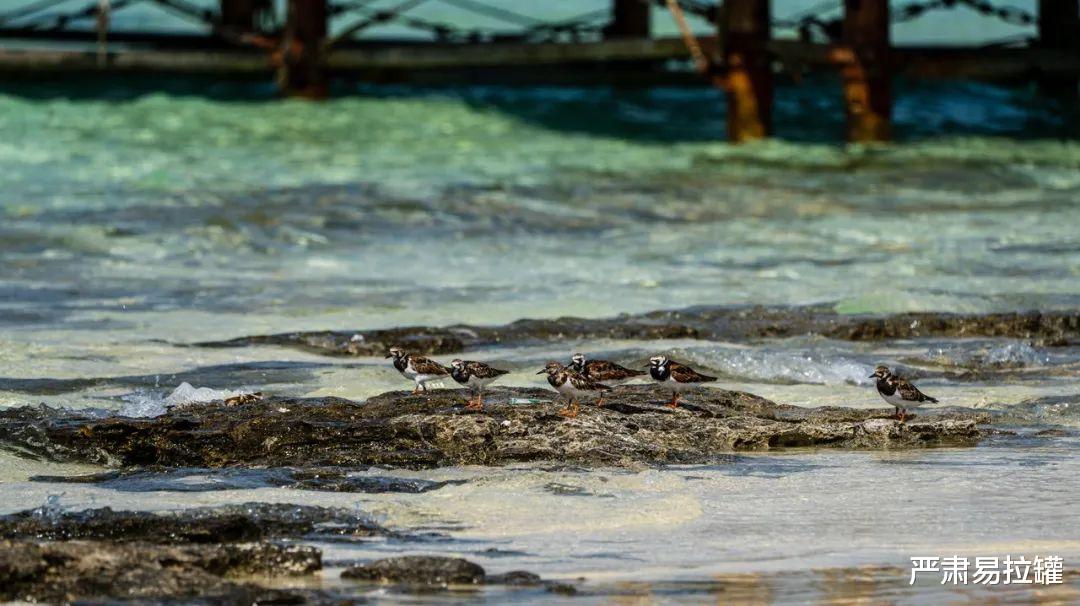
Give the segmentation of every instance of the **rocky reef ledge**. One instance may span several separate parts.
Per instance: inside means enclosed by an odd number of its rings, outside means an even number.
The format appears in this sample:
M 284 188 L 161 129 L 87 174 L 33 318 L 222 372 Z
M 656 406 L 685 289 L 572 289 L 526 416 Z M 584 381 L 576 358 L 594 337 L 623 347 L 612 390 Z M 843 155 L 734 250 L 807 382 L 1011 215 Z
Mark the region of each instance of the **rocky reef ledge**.
M 81 599 L 109 597 L 119 600 L 147 603 L 168 598 L 219 604 L 302 603 L 303 597 L 292 592 L 264 588 L 238 579 L 252 575 L 288 576 L 309 574 L 321 569 L 320 552 L 310 547 L 277 545 L 265 543 L 239 544 L 197 544 L 169 546 L 143 543 L 115 543 L 100 541 L 72 541 L 0 540 L 0 600 L 63 603 Z
M 356 511 L 262 502 L 156 513 L 121 511 L 104 508 L 68 512 L 51 503 L 36 509 L 0 515 L 0 601 L 113 603 L 117 601 L 144 603 L 173 602 L 239 605 L 259 603 L 289 604 L 366 603 L 361 597 L 370 584 L 387 585 L 398 591 L 431 591 L 473 586 L 531 587 L 540 592 L 574 593 L 574 586 L 548 581 L 524 570 L 489 575 L 480 565 L 462 559 L 422 555 L 402 556 L 351 565 L 340 576 L 344 582 L 323 587 L 321 576 L 325 576 L 321 550 L 296 541 L 364 541 L 388 534 Z
M 456 325 L 445 327 L 406 327 L 381 330 L 319 331 L 250 336 L 228 340 L 196 343 L 198 347 L 238 347 L 254 345 L 272 345 L 290 347 L 329 356 L 382 356 L 390 347 L 401 346 L 420 354 L 445 355 L 494 344 L 509 345 L 577 339 L 665 339 L 680 338 L 742 341 L 813 334 L 839 340 L 872 341 L 934 337 L 999 337 L 1029 340 L 1041 346 L 1064 346 L 1080 342 L 1080 312 L 1037 311 L 981 314 L 960 314 L 927 312 L 886 315 L 841 315 L 828 306 L 792 307 L 728 307 L 700 306 L 681 310 L 664 310 L 599 319 L 572 317 L 549 319 L 525 319 L 501 326 Z
M 0 411 L 0 447 L 29 457 L 61 461 L 82 461 L 121 467 L 146 466 L 215 468 L 237 466 L 352 467 L 382 465 L 421 468 L 467 464 L 496 465 L 537 460 L 596 467 L 706 462 L 725 452 L 793 447 L 827 447 L 857 449 L 907 448 L 975 444 L 988 433 L 989 414 L 935 411 L 901 424 L 892 417 L 892 409 L 807 408 L 778 404 L 747 393 L 708 388 L 688 396 L 679 410 L 663 406 L 664 394 L 655 386 L 627 386 L 613 394 L 603 409 L 586 404 L 577 418 L 563 418 L 551 391 L 528 388 L 496 388 L 489 392 L 483 412 L 463 410 L 466 394 L 459 390 L 437 390 L 415 396 L 405 392 L 389 392 L 360 403 L 338 398 L 251 397 L 240 403 L 216 402 L 179 407 L 155 418 L 88 418 L 69 411 L 27 407 Z

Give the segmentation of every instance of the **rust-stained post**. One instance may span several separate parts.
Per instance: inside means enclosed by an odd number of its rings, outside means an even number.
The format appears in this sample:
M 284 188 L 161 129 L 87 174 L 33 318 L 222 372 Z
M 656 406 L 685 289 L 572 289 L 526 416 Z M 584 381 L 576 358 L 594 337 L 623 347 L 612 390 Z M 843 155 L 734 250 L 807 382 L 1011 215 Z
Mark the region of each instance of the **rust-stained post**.
M 892 104 L 891 93 L 889 0 L 844 0 L 843 40 L 844 48 L 841 57 L 842 64 L 843 92 L 847 122 L 847 140 L 854 142 L 887 141 L 892 137 L 891 118 Z
M 96 15 L 97 45 L 97 64 L 99 68 L 105 67 L 108 62 L 108 47 L 107 40 L 110 23 L 111 4 L 110 0 L 98 0 Z
M 723 5 L 718 22 L 722 44 L 722 58 L 726 73 L 723 84 L 726 91 L 728 139 L 733 142 L 743 142 L 768 137 L 772 130 L 773 76 L 767 46 L 771 33 L 769 0 L 727 0 Z
M 327 33 L 328 21 L 327 0 L 288 0 L 285 28 L 281 51 L 281 65 L 278 78 L 281 91 L 284 95 L 313 99 L 321 99 L 327 97 L 328 87 L 322 49 Z
M 1074 53 L 1080 53 L 1080 0 L 1038 0 L 1038 31 L 1040 47 Z M 1066 94 L 1073 97 L 1077 95 L 1080 81 L 1075 74 L 1040 78 L 1040 85 L 1043 89 L 1056 94 Z
M 646 38 L 650 36 L 651 3 L 647 0 L 612 0 L 612 20 L 604 30 L 604 38 Z

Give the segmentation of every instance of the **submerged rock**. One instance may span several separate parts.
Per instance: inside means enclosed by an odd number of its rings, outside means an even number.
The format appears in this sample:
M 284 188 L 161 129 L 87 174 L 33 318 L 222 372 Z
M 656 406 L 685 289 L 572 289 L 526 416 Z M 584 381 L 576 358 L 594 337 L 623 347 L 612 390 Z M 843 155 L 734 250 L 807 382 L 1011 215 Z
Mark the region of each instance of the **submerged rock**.
M 325 355 L 346 356 L 380 356 L 385 354 L 389 348 L 397 346 L 405 347 L 412 351 L 428 354 L 445 354 L 460 351 L 464 348 L 463 338 L 469 338 L 468 333 L 449 329 L 407 327 L 381 330 L 338 332 L 330 331 L 298 332 L 261 336 L 245 337 L 223 341 L 197 343 L 203 347 L 230 347 L 254 344 L 285 345 Z
M 72 476 L 41 475 L 30 477 L 31 481 L 42 482 L 95 484 L 123 492 L 197 492 L 274 487 L 335 492 L 374 493 L 400 492 L 416 494 L 440 489 L 448 485 L 464 483 L 456 480 L 437 481 L 414 478 L 401 478 L 389 476 L 355 475 L 345 470 L 329 468 L 214 469 L 182 467 L 181 468 L 158 467 L 136 468 Z
M 332 540 L 385 536 L 390 533 L 358 513 L 341 509 L 285 504 L 248 503 L 159 513 L 136 511 L 115 511 L 108 507 L 72 512 L 64 511 L 55 507 L 31 510 L 0 516 L 0 539 L 32 538 L 63 541 L 72 540 L 106 540 L 116 542 L 149 542 L 161 544 L 250 542 L 282 538 L 300 538 Z
M 32 408 L 0 410 L 0 447 L 49 460 L 94 462 L 122 466 L 216 467 L 241 466 L 297 466 L 356 467 L 382 464 L 417 468 L 468 464 L 491 465 L 540 460 L 585 465 L 625 465 L 704 462 L 724 452 L 796 446 L 818 446 L 865 449 L 975 444 L 984 434 L 978 425 L 989 420 L 989 415 L 951 414 L 928 416 L 901 424 L 892 419 L 892 409 L 871 411 L 840 408 L 810 409 L 777 404 L 747 393 L 708 388 L 687 397 L 683 408 L 672 410 L 663 405 L 665 395 L 655 386 L 626 386 L 610 396 L 604 409 L 586 405 L 578 418 L 562 418 L 550 391 L 528 388 L 490 389 L 484 412 L 462 410 L 467 394 L 458 390 L 436 390 L 417 396 L 402 391 L 382 394 L 362 404 L 339 398 L 271 398 L 231 407 L 220 402 L 189 405 L 154 418 L 87 418 Z
M 229 577 L 305 575 L 321 570 L 321 554 L 316 548 L 301 546 L 282 546 L 269 543 L 171 546 L 142 543 L 117 543 L 93 541 L 41 542 L 18 540 L 0 540 L 0 601 L 66 602 L 96 598 L 108 598 L 128 600 L 181 599 L 199 598 L 203 602 L 222 604 L 250 604 L 262 602 L 294 603 L 304 600 L 304 596 L 287 591 L 264 588 L 234 580 Z
M 483 567 L 465 559 L 442 556 L 413 555 L 387 558 L 347 568 L 341 575 L 343 579 L 372 583 L 400 585 L 422 590 L 445 589 L 457 585 L 503 585 L 515 587 L 544 587 L 547 591 L 571 595 L 577 592 L 571 585 L 543 580 L 540 576 L 530 572 L 518 570 L 493 575 L 487 574 Z
M 450 585 L 475 585 L 483 583 L 485 578 L 485 570 L 480 566 L 465 559 L 436 556 L 401 556 L 378 560 L 346 569 L 342 574 L 342 578 L 379 583 L 422 585 L 436 587 L 446 587 Z
M 743 340 L 816 334 L 839 340 L 869 341 L 931 337 L 1005 337 L 1030 340 L 1040 345 L 1057 346 L 1080 342 L 1080 312 L 1026 312 L 985 314 L 909 313 L 880 316 L 838 314 L 831 307 L 714 307 L 702 306 L 682 310 L 658 311 L 598 319 L 567 317 L 552 319 L 527 319 L 500 326 L 405 327 L 390 330 L 297 332 L 200 343 L 195 345 L 206 347 L 228 347 L 267 344 L 293 347 L 325 355 L 382 356 L 391 346 L 401 346 L 421 355 L 448 354 L 482 346 L 561 340 L 571 337 L 578 339 L 657 339 L 688 338 L 718 340 Z

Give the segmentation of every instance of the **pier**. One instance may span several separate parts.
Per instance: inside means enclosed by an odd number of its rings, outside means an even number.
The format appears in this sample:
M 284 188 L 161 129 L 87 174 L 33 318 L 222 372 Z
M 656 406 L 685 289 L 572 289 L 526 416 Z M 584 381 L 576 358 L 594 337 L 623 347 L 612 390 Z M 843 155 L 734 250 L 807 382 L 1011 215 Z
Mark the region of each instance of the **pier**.
M 15 0 L 0 10 L 0 77 L 60 78 L 73 74 L 199 74 L 222 78 L 273 78 L 283 96 L 326 99 L 332 81 L 439 84 L 476 83 L 633 86 L 698 85 L 721 87 L 727 99 L 727 136 L 733 143 L 770 137 L 776 78 L 797 78 L 809 71 L 832 71 L 840 76 L 847 140 L 857 142 L 888 141 L 892 136 L 892 84 L 894 77 L 978 79 L 1036 83 L 1049 94 L 1076 100 L 1080 71 L 1080 0 L 1039 0 L 1035 14 L 996 0 L 933 0 L 898 3 L 885 0 L 837 0 L 793 16 L 777 16 L 769 0 L 605 0 L 575 18 L 547 22 L 501 7 L 496 0 L 432 0 L 505 24 L 505 28 L 464 29 L 423 16 L 423 0 L 404 0 L 389 8 L 375 9 L 365 0 L 219 0 L 209 7 L 186 0 L 87 0 L 72 11 L 72 0 Z M 1032 35 L 979 45 L 902 46 L 891 43 L 890 28 L 896 23 L 918 19 L 948 19 L 961 8 L 1033 30 Z M 199 26 L 200 34 L 123 29 L 116 26 L 116 15 L 136 5 L 151 6 Z M 418 38 L 363 37 L 369 29 L 391 23 L 419 33 Z M 680 36 L 658 37 L 652 35 L 659 17 L 677 22 Z

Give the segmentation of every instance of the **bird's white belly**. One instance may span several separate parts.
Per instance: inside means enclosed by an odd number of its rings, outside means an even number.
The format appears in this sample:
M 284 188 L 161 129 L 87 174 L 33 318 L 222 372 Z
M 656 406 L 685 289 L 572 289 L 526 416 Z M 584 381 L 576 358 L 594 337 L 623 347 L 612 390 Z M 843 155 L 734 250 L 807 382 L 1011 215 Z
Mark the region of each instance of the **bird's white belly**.
M 572 384 L 568 381 L 556 387 L 556 391 L 565 396 L 573 396 L 577 394 L 577 390 L 572 386 Z
M 681 383 L 670 377 L 663 384 L 666 388 L 676 392 L 680 393 L 692 390 L 698 387 L 698 383 Z
M 897 392 L 891 395 L 886 395 L 879 392 L 879 395 L 889 404 L 901 408 L 915 408 L 920 404 L 919 402 L 903 400 L 898 390 Z
M 557 391 L 564 396 L 571 398 L 579 398 L 589 394 L 592 392 L 576 389 L 569 380 L 557 388 Z
M 420 384 L 424 384 L 430 381 L 437 380 L 443 378 L 441 375 L 427 374 L 419 374 L 414 372 L 412 376 L 416 383 Z
M 467 382 L 467 386 L 474 389 L 479 389 L 492 382 L 495 377 L 481 378 L 474 375 L 470 375 Z

